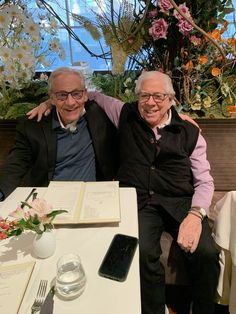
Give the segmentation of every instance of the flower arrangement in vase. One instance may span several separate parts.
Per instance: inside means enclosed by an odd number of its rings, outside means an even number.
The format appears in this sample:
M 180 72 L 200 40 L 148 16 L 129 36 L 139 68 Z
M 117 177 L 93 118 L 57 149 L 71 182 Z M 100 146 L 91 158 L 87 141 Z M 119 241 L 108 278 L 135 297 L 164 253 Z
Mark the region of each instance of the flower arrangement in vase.
M 4 219 L 0 217 L 0 239 L 3 240 L 10 237 L 15 236 L 19 236 L 23 232 L 27 230 L 33 230 L 36 234 L 33 244 L 33 250 L 35 254 L 39 257 L 44 258 L 48 257 L 54 253 L 56 244 L 54 236 L 51 232 L 53 228 L 53 221 L 55 217 L 59 214 L 67 212 L 66 210 L 53 210 L 51 205 L 47 203 L 44 199 L 37 198 L 30 202 L 22 202 L 14 211 L 10 213 L 8 217 Z

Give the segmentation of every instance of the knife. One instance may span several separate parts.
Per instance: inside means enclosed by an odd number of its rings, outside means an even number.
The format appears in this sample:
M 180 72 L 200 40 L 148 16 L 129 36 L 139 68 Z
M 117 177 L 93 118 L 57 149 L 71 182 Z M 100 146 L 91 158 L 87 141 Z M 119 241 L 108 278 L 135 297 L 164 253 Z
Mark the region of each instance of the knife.
M 53 313 L 54 303 L 53 296 L 54 298 L 55 290 L 55 286 L 52 286 L 52 287 L 49 291 L 41 308 L 40 313 L 41 314 L 51 314 Z

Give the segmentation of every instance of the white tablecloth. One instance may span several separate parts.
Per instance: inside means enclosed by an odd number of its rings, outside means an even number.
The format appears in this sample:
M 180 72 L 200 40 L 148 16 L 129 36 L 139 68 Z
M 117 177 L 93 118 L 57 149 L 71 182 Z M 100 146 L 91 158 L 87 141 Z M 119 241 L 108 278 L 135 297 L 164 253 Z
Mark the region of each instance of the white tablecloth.
M 78 298 L 72 301 L 64 301 L 60 300 L 55 296 L 54 314 L 72 314 L 76 313 L 85 314 L 90 314 L 94 313 L 103 314 L 141 314 L 140 295 L 139 270 L 139 256 L 137 248 L 126 282 L 118 282 L 103 278 L 98 275 L 98 268 L 115 233 L 123 233 L 138 237 L 137 211 L 136 190 L 132 188 L 120 188 L 121 223 L 117 224 L 103 225 L 94 225 L 78 227 L 77 226 L 55 229 L 57 245 L 55 254 L 51 257 L 44 260 L 35 259 L 32 255 L 32 249 L 31 245 L 34 234 L 31 232 L 23 234 L 18 238 L 11 238 L 0 242 L 0 264 L 3 265 L 25 261 L 36 260 L 36 265 L 25 295 L 19 314 L 28 314 L 37 290 L 40 279 L 48 279 L 52 284 L 56 274 L 56 263 L 59 257 L 66 253 L 73 252 L 79 254 L 83 263 L 87 277 L 87 287 L 83 294 Z M 30 188 L 21 188 L 21 199 L 16 202 L 16 204 L 26 196 Z M 3 208 L 4 202 L 1 206 Z
M 214 235 L 215 241 L 221 250 L 220 255 L 221 270 L 218 287 L 219 303 L 225 304 L 229 304 L 229 310 L 231 314 L 236 314 L 236 249 L 236 191 L 232 191 L 227 193 L 221 200 L 216 203 L 215 209 L 218 213 L 214 226 Z

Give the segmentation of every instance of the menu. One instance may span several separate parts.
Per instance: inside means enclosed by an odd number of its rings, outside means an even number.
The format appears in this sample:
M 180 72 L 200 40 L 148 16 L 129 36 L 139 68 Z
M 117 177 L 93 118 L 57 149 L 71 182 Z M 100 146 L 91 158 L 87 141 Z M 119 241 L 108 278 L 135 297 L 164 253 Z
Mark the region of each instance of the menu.
M 4 266 L 0 266 L 0 313 L 9 314 L 13 314 L 18 313 L 19 309 L 27 287 L 32 273 L 34 268 L 35 262 L 29 262 L 25 263 L 21 263 L 12 265 Z
M 52 204 L 54 210 L 67 210 L 67 212 L 57 216 L 54 221 L 55 224 L 66 223 L 95 223 L 116 222 L 120 222 L 120 210 L 119 187 L 119 181 L 88 182 L 76 181 L 51 181 L 43 197 L 48 203 Z

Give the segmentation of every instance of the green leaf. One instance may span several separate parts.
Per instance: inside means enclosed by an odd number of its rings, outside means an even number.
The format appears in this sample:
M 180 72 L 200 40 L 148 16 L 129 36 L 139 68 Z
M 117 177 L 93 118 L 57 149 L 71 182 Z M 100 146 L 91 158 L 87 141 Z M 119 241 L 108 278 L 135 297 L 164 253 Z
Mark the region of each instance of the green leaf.
M 55 210 L 45 216 L 49 217 L 47 218 L 54 218 L 56 215 L 68 212 L 67 210 Z
M 235 11 L 234 8 L 224 8 L 223 12 L 224 12 L 225 15 L 231 13 Z

